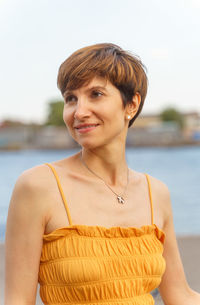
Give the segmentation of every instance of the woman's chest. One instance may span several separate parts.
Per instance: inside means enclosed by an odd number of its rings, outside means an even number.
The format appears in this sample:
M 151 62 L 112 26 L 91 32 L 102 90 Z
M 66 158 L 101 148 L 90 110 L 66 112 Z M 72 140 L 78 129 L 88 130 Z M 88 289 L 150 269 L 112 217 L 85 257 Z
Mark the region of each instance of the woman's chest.
M 117 199 L 117 195 L 104 186 L 102 183 L 86 183 L 78 181 L 75 184 L 75 181 L 68 180 L 66 184 L 63 183 L 63 188 L 64 196 L 66 199 L 66 204 L 72 220 L 72 224 L 80 224 L 109 227 L 117 226 L 126 227 L 140 227 L 144 225 L 151 225 L 152 212 L 149 198 L 148 189 L 147 187 L 138 188 L 130 185 L 130 187 L 124 195 L 125 203 L 121 204 Z M 69 222 L 65 208 L 65 204 L 57 189 L 55 189 L 54 200 L 49 203 L 50 209 L 50 215 L 48 223 L 47 222 L 45 233 L 49 233 L 55 230 L 55 229 L 69 225 Z M 163 220 L 161 211 L 157 211 L 157 225 L 162 228 Z

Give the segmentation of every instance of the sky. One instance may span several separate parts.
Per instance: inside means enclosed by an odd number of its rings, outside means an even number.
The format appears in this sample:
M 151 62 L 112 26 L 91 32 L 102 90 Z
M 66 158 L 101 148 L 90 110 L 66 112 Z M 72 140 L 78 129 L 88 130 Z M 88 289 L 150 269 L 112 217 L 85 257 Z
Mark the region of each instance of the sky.
M 174 107 L 183 112 L 200 111 L 200 80 L 199 76 L 200 62 L 200 0 L 170 0 L 166 1 L 156 0 L 75 0 L 0 0 L 0 122 L 6 119 L 22 120 L 26 122 L 44 122 L 47 116 L 48 103 L 53 100 L 61 98 L 56 82 L 58 69 L 61 63 L 72 53 L 78 49 L 88 45 L 103 42 L 112 42 L 139 56 L 147 68 L 147 74 L 149 81 L 148 93 L 143 110 L 144 115 L 158 113 L 168 106 Z

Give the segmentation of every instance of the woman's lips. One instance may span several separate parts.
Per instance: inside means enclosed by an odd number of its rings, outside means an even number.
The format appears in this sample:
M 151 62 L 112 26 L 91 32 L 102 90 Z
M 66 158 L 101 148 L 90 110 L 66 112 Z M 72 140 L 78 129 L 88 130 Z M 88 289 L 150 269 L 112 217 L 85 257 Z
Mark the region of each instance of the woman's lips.
M 84 134 L 82 133 L 87 133 L 95 129 L 98 125 L 99 124 L 91 124 L 89 125 L 85 125 L 78 127 L 80 126 L 75 127 L 75 128 L 79 133 Z

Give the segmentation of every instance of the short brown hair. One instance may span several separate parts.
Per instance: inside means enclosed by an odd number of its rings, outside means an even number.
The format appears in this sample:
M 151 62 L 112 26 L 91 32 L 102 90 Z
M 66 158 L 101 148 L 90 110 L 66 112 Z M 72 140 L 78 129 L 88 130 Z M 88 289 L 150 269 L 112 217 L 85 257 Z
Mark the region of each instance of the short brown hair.
M 124 50 L 115 44 L 109 43 L 101 43 L 79 49 L 66 59 L 61 65 L 59 69 L 57 83 L 62 95 L 67 90 L 75 90 L 87 84 L 96 76 L 102 77 L 108 80 L 120 91 L 124 106 L 131 101 L 134 95 L 138 92 L 141 96 L 141 100 L 139 108 L 136 114 L 129 123 L 129 127 L 130 127 L 141 111 L 143 106 L 147 91 L 147 86 L 148 80 L 145 72 L 146 68 L 138 57 Z

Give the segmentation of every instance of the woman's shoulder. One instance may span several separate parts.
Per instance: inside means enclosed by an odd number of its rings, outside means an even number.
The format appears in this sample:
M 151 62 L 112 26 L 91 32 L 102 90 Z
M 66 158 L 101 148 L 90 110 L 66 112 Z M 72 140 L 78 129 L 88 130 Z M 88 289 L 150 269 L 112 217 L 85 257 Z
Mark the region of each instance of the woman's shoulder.
M 63 159 L 55 161 L 50 163 L 44 163 L 33 167 L 26 170 L 21 173 L 17 180 L 15 186 L 15 190 L 16 188 L 20 191 L 23 192 L 27 191 L 30 195 L 31 194 L 37 195 L 41 197 L 45 196 L 49 196 L 51 192 L 51 189 L 55 189 L 55 185 L 56 181 L 55 177 L 52 171 L 52 169 L 56 171 L 54 173 L 60 174 L 60 169 L 64 170 L 66 172 L 68 171 L 68 167 L 70 167 L 70 161 L 71 157 Z
M 149 174 L 148 174 L 150 181 L 151 187 L 152 197 L 154 208 L 155 213 L 160 210 L 161 213 L 165 222 L 172 210 L 170 195 L 170 191 L 166 183 L 163 181 Z
M 41 164 L 28 169 L 22 172 L 18 178 L 16 182 L 16 185 L 19 187 L 24 188 L 28 188 L 29 190 L 37 188 L 41 188 L 46 187 L 46 183 L 45 183 L 48 179 L 49 174 L 48 176 L 49 171 L 47 165 L 45 164 Z
M 49 200 L 50 196 L 48 191 L 51 186 L 51 181 L 49 177 L 47 165 L 39 165 L 32 168 L 28 169 L 21 173 L 16 182 L 13 190 L 10 202 L 9 210 L 11 211 L 10 215 L 14 222 L 18 218 L 20 226 L 27 221 L 32 219 L 33 215 L 41 224 L 48 219 L 49 215 Z M 27 217 L 23 217 L 24 214 Z
M 154 219 L 155 223 L 157 223 L 160 228 L 163 228 L 168 216 L 171 212 L 172 208 L 171 209 L 170 193 L 169 189 L 166 183 L 163 181 L 154 176 L 149 173 L 139 172 L 135 172 L 136 174 L 136 181 L 138 181 L 138 183 L 142 183 L 145 188 L 147 187 L 148 183 L 149 183 L 151 191 L 151 196 L 154 214 Z
M 147 175 L 148 175 L 150 182 L 151 187 L 155 192 L 159 194 L 159 196 L 165 196 L 169 195 L 169 189 L 166 183 L 163 181 L 155 177 L 148 173 Z
M 133 179 L 139 182 L 146 183 L 146 176 L 148 176 L 151 189 L 152 189 L 152 193 L 155 193 L 160 196 L 167 196 L 169 195 L 169 191 L 168 187 L 166 183 L 148 173 L 139 172 L 134 170 L 132 173 Z
M 28 169 L 22 172 L 18 178 L 14 187 L 12 197 L 12 201 L 14 200 L 18 204 L 22 204 L 29 205 L 30 208 L 37 209 L 47 209 L 48 211 L 48 206 L 51 199 L 51 189 L 53 189 L 55 183 L 53 175 L 51 175 L 50 170 L 46 164 L 41 164 Z

